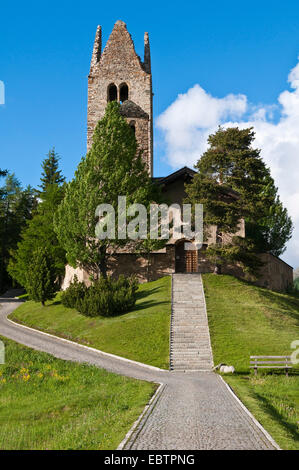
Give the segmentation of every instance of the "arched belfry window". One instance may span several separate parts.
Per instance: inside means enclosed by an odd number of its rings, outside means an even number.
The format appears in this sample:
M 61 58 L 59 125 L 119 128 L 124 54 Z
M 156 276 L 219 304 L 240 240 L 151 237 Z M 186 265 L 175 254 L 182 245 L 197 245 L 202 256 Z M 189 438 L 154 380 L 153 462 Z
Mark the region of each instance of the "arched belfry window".
M 108 86 L 107 95 L 108 95 L 107 98 L 109 102 L 112 101 L 116 101 L 117 99 L 117 88 L 115 84 L 113 83 L 112 83 Z
M 121 103 L 127 100 L 128 100 L 128 85 L 125 83 L 124 83 L 120 85 L 119 90 L 120 101 Z

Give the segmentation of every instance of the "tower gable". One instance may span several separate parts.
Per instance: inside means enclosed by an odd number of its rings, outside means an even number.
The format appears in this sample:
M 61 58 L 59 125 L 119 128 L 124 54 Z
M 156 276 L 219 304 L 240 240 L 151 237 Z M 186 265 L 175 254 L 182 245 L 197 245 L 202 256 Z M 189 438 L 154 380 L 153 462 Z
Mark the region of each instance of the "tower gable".
M 152 81 L 150 63 L 150 49 L 148 36 L 146 32 L 144 39 L 145 52 L 143 63 L 136 53 L 133 41 L 124 22 L 117 21 L 111 33 L 103 52 L 101 52 L 101 28 L 98 27 L 94 44 L 88 81 L 88 137 L 87 148 L 91 148 L 93 131 L 97 123 L 104 115 L 108 100 L 116 100 L 122 103 L 123 111 L 122 113 L 134 130 L 139 148 L 143 150 L 143 157 L 149 172 L 152 176 L 153 129 L 152 120 Z M 129 108 L 129 114 L 125 111 Z M 133 114 L 136 109 L 136 115 Z

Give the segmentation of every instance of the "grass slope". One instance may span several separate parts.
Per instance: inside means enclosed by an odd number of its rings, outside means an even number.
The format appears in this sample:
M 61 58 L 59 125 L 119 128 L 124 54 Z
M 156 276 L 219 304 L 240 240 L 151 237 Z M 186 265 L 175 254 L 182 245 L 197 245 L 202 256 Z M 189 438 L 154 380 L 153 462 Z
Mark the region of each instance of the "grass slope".
M 115 449 L 124 437 L 147 403 L 155 388 L 152 384 L 122 377 L 94 367 L 56 359 L 49 354 L 37 352 L 1 337 L 6 346 L 6 365 L 0 365 L 0 450 L 14 449 L 18 450 L 35 449 Z
M 73 309 L 65 308 L 60 301 L 60 294 L 51 302 L 47 302 L 46 307 L 32 301 L 27 301 L 15 310 L 10 318 L 16 321 L 41 330 L 111 353 L 148 364 L 163 368 L 169 368 L 169 336 L 171 305 L 171 278 L 168 276 L 139 286 L 138 297 L 135 308 L 130 312 L 117 317 L 107 318 L 101 317 L 93 318 L 85 317 Z
M 299 449 L 299 379 L 298 368 L 294 369 L 289 378 L 285 377 L 284 372 L 259 372 L 256 378 L 249 370 L 249 355 L 290 355 L 293 351 L 290 347 L 291 342 L 299 338 L 299 298 L 295 296 L 277 293 L 248 284 L 230 276 L 206 274 L 203 276 L 213 353 L 215 365 L 222 362 L 235 366 L 236 374 L 232 376 L 225 376 L 225 380 L 229 383 L 242 401 L 269 432 L 283 449 Z

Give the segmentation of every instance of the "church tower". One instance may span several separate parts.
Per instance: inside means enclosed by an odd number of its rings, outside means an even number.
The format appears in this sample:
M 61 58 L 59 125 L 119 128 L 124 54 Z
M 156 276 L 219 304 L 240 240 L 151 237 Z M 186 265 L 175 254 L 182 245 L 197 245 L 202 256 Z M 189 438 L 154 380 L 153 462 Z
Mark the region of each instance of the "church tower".
M 146 32 L 144 36 L 144 61 L 136 54 L 133 41 L 124 22 L 117 20 L 105 47 L 102 53 L 101 26 L 97 28 L 88 80 L 88 124 L 87 151 L 92 146 L 92 136 L 97 122 L 104 116 L 106 107 L 109 101 L 117 100 L 121 105 L 121 113 L 127 120 L 134 130 L 139 148 L 143 150 L 143 157 L 151 177 L 153 172 L 153 130 L 152 107 L 152 83 L 149 38 Z

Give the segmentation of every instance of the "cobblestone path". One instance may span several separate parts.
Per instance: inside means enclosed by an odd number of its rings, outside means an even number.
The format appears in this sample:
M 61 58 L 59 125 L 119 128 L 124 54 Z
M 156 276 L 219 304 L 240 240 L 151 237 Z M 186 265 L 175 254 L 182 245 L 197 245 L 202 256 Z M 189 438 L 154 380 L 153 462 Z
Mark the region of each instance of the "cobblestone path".
M 166 384 L 148 412 L 123 449 L 154 450 L 190 450 L 194 449 L 201 450 L 274 450 L 273 445 L 245 411 L 218 376 L 212 372 L 199 372 L 195 373 L 184 374 L 184 382 L 180 381 L 174 384 Z

